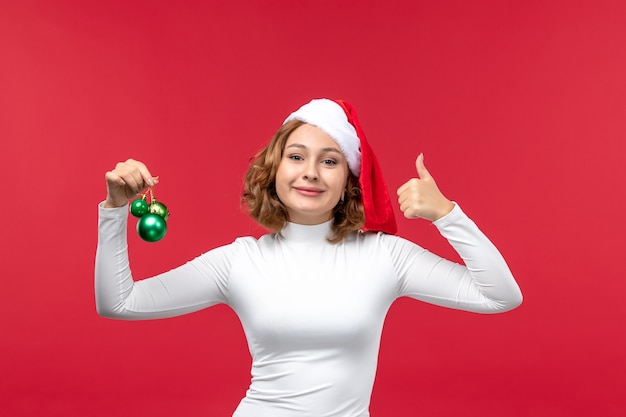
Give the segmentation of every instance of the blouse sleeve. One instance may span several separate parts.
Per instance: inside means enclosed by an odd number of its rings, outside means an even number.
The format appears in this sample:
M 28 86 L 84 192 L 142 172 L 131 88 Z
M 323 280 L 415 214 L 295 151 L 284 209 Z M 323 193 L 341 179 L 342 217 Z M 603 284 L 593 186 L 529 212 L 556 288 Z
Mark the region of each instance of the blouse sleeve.
M 127 207 L 117 208 L 104 208 L 101 203 L 99 211 L 98 243 L 95 264 L 95 294 L 97 311 L 102 317 L 132 320 L 165 318 L 190 313 L 220 303 L 227 303 L 228 295 L 227 283 L 231 264 L 230 245 L 215 249 L 179 267 L 156 276 L 135 282 L 132 276 L 128 258 L 127 237 L 127 227 L 128 211 Z
M 447 215 L 433 223 L 461 257 L 465 266 L 442 258 L 405 239 L 386 236 L 391 245 L 392 261 L 398 275 L 398 296 L 406 296 L 440 306 L 480 313 L 497 313 L 512 310 L 522 303 L 522 293 L 503 257 L 493 244 L 465 214 L 457 204 L 454 209 Z

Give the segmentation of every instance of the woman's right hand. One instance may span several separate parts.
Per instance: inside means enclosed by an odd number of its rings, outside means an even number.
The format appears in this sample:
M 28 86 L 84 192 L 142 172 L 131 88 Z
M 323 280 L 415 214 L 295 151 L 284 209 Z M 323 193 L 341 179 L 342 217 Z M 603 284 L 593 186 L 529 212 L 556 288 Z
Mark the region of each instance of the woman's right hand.
M 118 163 L 114 170 L 107 172 L 105 176 L 107 187 L 107 197 L 104 204 L 105 208 L 121 207 L 126 205 L 140 193 L 147 188 L 156 184 L 158 180 L 152 176 L 147 167 L 142 162 L 131 159 L 126 160 L 128 161 Z

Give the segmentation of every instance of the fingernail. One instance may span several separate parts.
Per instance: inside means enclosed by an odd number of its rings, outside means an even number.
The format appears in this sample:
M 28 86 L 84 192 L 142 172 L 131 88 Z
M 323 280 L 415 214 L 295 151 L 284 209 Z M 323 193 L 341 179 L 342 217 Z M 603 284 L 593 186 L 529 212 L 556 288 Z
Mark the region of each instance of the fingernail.
M 147 181 L 150 186 L 154 186 L 155 184 L 152 178 L 149 178 L 148 181 Z

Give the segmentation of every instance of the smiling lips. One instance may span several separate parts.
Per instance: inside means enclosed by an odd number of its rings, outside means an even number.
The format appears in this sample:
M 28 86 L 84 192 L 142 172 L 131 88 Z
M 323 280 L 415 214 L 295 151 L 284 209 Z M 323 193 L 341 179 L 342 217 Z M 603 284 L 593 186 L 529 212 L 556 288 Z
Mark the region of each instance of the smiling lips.
M 294 187 L 295 190 L 299 193 L 305 196 L 317 196 L 322 194 L 323 190 L 317 188 L 309 187 Z

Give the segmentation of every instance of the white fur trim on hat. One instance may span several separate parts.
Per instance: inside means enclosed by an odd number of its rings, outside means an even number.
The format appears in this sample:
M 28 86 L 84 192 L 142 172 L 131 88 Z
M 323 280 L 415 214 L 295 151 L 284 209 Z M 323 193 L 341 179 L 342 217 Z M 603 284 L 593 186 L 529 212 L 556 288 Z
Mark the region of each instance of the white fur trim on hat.
M 345 156 L 349 167 L 351 171 L 355 176 L 359 177 L 361 168 L 360 140 L 353 125 L 348 120 L 344 111 L 340 105 L 333 101 L 328 99 L 314 99 L 289 115 L 283 124 L 293 120 L 299 120 L 308 124 L 315 126 L 327 134 L 339 145 Z

